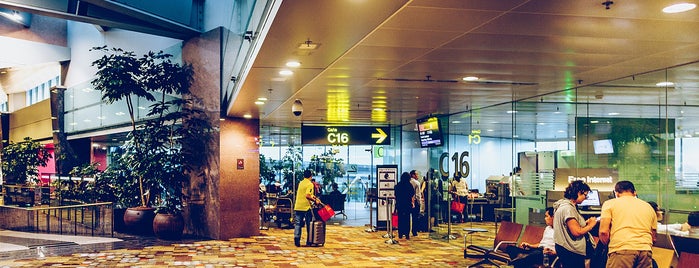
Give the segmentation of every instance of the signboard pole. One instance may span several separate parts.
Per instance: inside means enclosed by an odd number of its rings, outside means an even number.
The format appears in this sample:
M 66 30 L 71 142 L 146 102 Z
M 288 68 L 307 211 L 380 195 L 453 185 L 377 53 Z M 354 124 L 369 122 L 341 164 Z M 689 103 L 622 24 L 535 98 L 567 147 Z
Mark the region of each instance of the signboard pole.
M 376 166 L 377 194 L 377 227 L 381 228 L 382 226 L 387 228 L 388 218 L 391 217 L 390 212 L 386 209 L 388 205 L 386 199 L 394 199 L 395 197 L 394 187 L 397 182 L 398 174 L 398 165 L 378 165 Z

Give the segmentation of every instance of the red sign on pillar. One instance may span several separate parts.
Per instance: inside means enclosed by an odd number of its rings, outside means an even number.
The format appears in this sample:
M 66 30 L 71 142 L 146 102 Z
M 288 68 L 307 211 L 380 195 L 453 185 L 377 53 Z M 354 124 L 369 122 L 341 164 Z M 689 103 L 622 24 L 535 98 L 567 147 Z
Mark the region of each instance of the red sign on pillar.
M 237 169 L 239 170 L 243 170 L 244 168 L 244 159 L 237 159 Z

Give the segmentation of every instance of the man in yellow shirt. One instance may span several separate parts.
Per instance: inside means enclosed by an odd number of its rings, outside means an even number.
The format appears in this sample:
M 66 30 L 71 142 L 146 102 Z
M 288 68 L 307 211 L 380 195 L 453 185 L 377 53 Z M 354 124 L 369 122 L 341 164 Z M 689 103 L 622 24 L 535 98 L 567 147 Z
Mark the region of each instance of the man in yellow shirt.
M 311 201 L 317 202 L 317 198 L 314 194 L 315 185 L 311 182 L 312 172 L 309 170 L 304 170 L 304 179 L 299 183 L 296 194 L 294 208 L 295 215 L 294 218 L 295 227 L 294 232 L 294 243 L 298 248 L 300 245 L 300 240 L 302 232 L 302 227 L 310 228 L 310 222 L 312 218 Z
M 599 237 L 601 242 L 608 245 L 609 252 L 606 267 L 652 267 L 652 246 L 656 236 L 657 224 L 657 217 L 655 212 L 651 206 L 646 202 L 636 197 L 636 192 L 633 183 L 629 181 L 619 181 L 615 186 L 615 190 L 616 198 L 608 200 L 603 204 L 602 208 L 599 232 Z

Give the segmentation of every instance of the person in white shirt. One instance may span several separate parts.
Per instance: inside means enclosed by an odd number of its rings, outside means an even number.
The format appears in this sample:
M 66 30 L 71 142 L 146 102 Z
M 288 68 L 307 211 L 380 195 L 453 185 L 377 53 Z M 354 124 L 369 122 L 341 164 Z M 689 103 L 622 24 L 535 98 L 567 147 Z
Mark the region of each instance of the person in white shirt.
M 657 220 L 658 218 L 657 231 L 659 233 L 666 233 L 672 235 L 680 235 L 685 236 L 689 234 L 690 227 L 688 223 L 680 224 L 682 223 L 669 224 L 665 224 L 661 223 L 663 220 L 664 214 L 663 210 L 659 207 L 657 203 L 653 201 L 647 201 L 656 212 Z
M 411 170 L 409 174 L 410 174 L 411 178 L 410 182 L 414 189 L 415 193 L 413 200 L 413 205 L 414 203 L 413 209 L 411 212 L 412 221 L 412 225 L 411 229 L 413 237 L 417 236 L 417 232 L 419 228 L 420 224 L 419 225 L 420 214 L 422 199 L 422 191 L 420 190 L 419 173 L 415 170 Z
M 467 207 L 469 188 L 465 178 L 462 177 L 460 172 L 454 172 L 454 178 L 451 183 L 449 190 L 452 195 L 452 200 L 456 200 L 463 204 L 465 208 Z M 464 222 L 465 215 L 468 215 L 468 210 L 464 209 L 459 216 L 460 216 L 461 222 Z
M 542 238 L 538 244 L 531 244 L 523 242 L 517 247 L 510 246 L 506 248 L 506 251 L 512 260 L 509 264 L 515 267 L 531 267 L 543 264 L 543 258 L 544 254 L 549 255 L 549 260 L 555 259 L 554 255 L 556 254 L 555 249 L 553 221 L 554 210 L 553 207 L 548 207 L 545 212 L 545 220 L 546 226 Z

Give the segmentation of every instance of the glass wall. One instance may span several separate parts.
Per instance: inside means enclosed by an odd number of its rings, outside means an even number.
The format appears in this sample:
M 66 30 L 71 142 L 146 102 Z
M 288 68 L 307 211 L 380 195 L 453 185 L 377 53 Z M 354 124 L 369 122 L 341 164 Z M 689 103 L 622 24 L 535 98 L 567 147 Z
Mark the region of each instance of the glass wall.
M 460 235 L 463 226 L 473 226 L 473 222 L 511 220 L 526 224 L 543 224 L 543 209 L 562 197 L 562 192 L 571 180 L 585 180 L 592 188 L 601 191 L 601 202 L 613 197 L 613 185 L 620 180 L 629 180 L 635 184 L 640 199 L 657 202 L 666 212 L 666 223 L 686 222 L 688 212 L 697 210 L 699 183 L 699 160 L 695 153 L 699 148 L 699 96 L 697 92 L 699 82 L 691 80 L 691 73 L 699 69 L 699 63 L 646 73 L 593 85 L 577 86 L 570 83 L 561 83 L 566 89 L 549 94 L 538 94 L 536 98 L 524 99 L 456 114 L 438 116 L 444 137 L 444 146 L 422 148 L 416 125 L 408 124 L 401 127 L 401 135 L 390 152 L 401 157 L 368 158 L 370 148 L 360 147 L 338 148 L 337 156 L 346 164 L 357 164 L 358 172 L 344 175 L 340 182 L 351 186 L 352 176 L 364 178 L 372 173 L 366 171 L 377 164 L 397 164 L 400 171 L 418 170 L 426 182 L 426 193 L 429 197 L 425 212 L 435 227 L 430 237 L 437 239 L 448 239 Z M 449 208 L 450 195 L 449 186 L 456 171 L 462 172 L 470 189 L 474 192 L 464 219 L 455 218 Z M 512 85 L 513 98 L 525 91 L 552 91 L 540 85 Z M 312 156 L 321 154 L 330 148 L 304 146 L 304 162 L 310 162 Z M 451 217 L 453 224 L 448 224 Z

